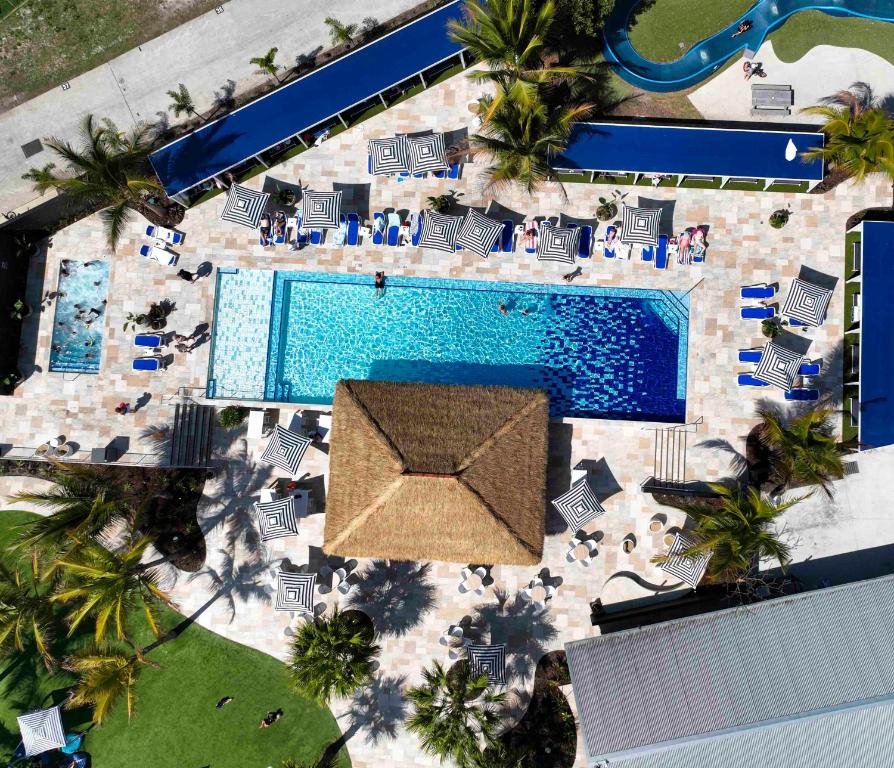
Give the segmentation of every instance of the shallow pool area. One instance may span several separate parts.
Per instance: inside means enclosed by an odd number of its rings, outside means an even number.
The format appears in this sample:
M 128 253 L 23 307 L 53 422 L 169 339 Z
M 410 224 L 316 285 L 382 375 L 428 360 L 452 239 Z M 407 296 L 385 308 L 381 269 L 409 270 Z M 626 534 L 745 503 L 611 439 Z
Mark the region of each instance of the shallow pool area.
M 100 260 L 85 262 L 66 259 L 61 262 L 56 292 L 49 370 L 53 372 L 94 374 L 99 372 L 102 351 L 109 275 L 109 262 Z
M 679 422 L 685 419 L 686 360 L 688 345 L 688 297 L 669 291 L 390 277 L 383 296 L 376 295 L 371 276 L 255 270 L 219 271 L 208 388 L 210 397 L 318 404 L 331 403 L 336 382 L 342 377 L 458 384 L 498 384 L 543 388 L 549 393 L 552 415 Z

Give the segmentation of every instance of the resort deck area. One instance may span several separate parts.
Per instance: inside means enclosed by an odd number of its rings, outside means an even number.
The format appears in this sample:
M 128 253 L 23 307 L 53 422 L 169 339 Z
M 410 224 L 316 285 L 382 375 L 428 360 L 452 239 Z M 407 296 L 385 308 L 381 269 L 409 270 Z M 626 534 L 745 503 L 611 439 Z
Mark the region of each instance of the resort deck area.
M 651 595 L 675 584 L 649 560 L 665 551 L 661 533 L 648 530 L 655 513 L 667 514 L 667 527 L 683 524 L 683 512 L 659 505 L 639 488 L 653 469 L 655 424 L 641 421 L 554 419 L 551 424 L 547 497 L 565 492 L 579 467 L 596 466 L 592 483 L 607 512 L 597 526 L 605 534 L 590 568 L 565 560 L 572 531 L 549 509 L 543 559 L 538 567 L 495 566 L 483 595 L 459 592 L 461 564 L 357 563 L 358 582 L 346 596 L 334 590 L 316 598 L 331 605 L 366 607 L 373 618 L 393 627 L 381 637 L 380 678 L 374 701 L 336 701 L 334 706 L 355 767 L 433 765 L 419 750 L 416 738 L 394 725 L 405 712 L 397 691 L 418 681 L 420 667 L 430 659 L 448 660 L 441 636 L 465 616 L 486 618 L 492 637 L 507 643 L 513 706 L 524 706 L 540 654 L 593 634 L 588 603 L 600 597 L 605 604 Z M 128 460 L 164 464 L 149 435 L 170 422 L 180 394 L 202 400 L 208 374 L 210 341 L 187 353 L 174 352 L 167 370 L 157 373 L 132 373 L 133 331 L 122 331 L 127 315 L 166 299 L 176 304 L 165 329 L 185 335 L 213 331 L 215 274 L 190 283 L 177 278 L 177 269 L 228 268 L 364 274 L 383 270 L 390 276 L 561 284 L 569 265 L 541 261 L 521 250 L 484 259 L 468 252 L 446 253 L 407 247 L 323 245 L 290 252 L 285 246 L 263 249 L 255 231 L 218 220 L 225 198 L 220 195 L 188 211 L 180 228 L 186 235 L 178 267 L 164 267 L 137 255 L 147 222 L 133 221 L 114 256 L 107 252 L 100 217 L 92 216 L 56 234 L 28 289 L 35 310 L 47 292 L 55 291 L 61 260 L 108 260 L 111 267 L 99 374 L 48 373 L 54 317 L 52 302 L 25 321 L 26 349 L 34 349 L 34 367 L 12 397 L 0 399 L 3 440 L 21 456 L 59 434 L 88 452 L 121 437 L 129 441 Z M 753 424 L 754 403 L 762 396 L 783 403 L 782 390 L 772 387 L 754 390 L 736 385 L 738 349 L 763 346 L 760 321 L 740 319 L 740 286 L 758 283 L 778 284 L 779 307 L 802 265 L 839 279 L 823 326 L 795 332 L 808 346 L 806 357 L 824 361 L 818 384 L 822 401 L 840 408 L 844 322 L 843 254 L 845 223 L 855 212 L 890 201 L 889 183 L 874 179 L 859 186 L 843 184 L 827 195 L 641 187 L 621 187 L 631 205 L 640 197 L 673 204 L 673 232 L 695 225 L 707 225 L 709 245 L 704 265 L 671 264 L 661 271 L 638 259 L 578 259 L 582 272 L 573 285 L 690 291 L 685 422 L 702 421 L 689 437 L 687 479 L 719 478 L 727 474 L 728 455 L 696 446 L 702 440 L 725 440 L 738 447 Z M 367 219 L 374 210 L 417 211 L 427 207 L 427 198 L 455 189 L 461 206 L 487 207 L 491 200 L 524 215 L 590 217 L 611 187 L 597 184 L 567 184 L 567 200 L 556 187 L 529 198 L 517 189 L 493 195 L 482 191 L 481 161 L 465 164 L 460 180 L 376 178 L 367 174 L 367 139 L 405 132 L 475 130 L 470 109 L 480 87 L 460 75 L 392 108 L 245 183 L 268 191 L 278 183 L 344 191 L 342 209 Z M 199 510 L 208 552 L 207 567 L 222 570 L 225 557 L 269 563 L 285 557 L 295 564 L 321 565 L 328 458 L 327 445 L 310 447 L 301 466 L 311 489 L 310 513 L 299 520 L 299 534 L 253 550 L 242 534 L 256 522 L 251 504 L 278 473 L 257 461 L 265 442 L 217 429 L 214 442 L 216 470 Z M 220 599 L 203 612 L 197 621 L 216 632 L 280 658 L 287 654 L 289 615 L 260 600 L 243 601 L 234 588 L 235 613 Z M 174 594 L 184 613 L 196 610 L 208 600 L 212 582 L 171 573 Z M 535 616 L 517 595 L 544 568 L 558 588 L 545 613 Z M 786 206 L 792 211 L 789 223 L 780 230 L 769 227 L 770 213 Z M 380 585 L 408 591 L 406 603 L 381 598 Z M 280 405 L 278 422 L 288 427 L 301 405 Z M 622 540 L 632 532 L 639 543 L 630 555 L 622 551 Z M 113 409 L 118 402 L 130 402 L 132 412 L 119 417 Z M 258 583 L 271 584 L 270 568 L 258 568 Z

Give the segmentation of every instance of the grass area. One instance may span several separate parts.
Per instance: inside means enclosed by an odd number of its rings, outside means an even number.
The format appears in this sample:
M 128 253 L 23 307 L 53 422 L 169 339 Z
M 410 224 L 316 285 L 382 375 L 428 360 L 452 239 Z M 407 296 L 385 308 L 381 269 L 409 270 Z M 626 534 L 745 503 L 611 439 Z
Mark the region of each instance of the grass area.
M 136 715 L 129 725 L 123 703 L 102 727 L 91 731 L 84 744 L 97 768 L 127 764 L 128 768 L 244 768 L 248 766 L 278 766 L 282 759 L 312 760 L 341 734 L 330 712 L 290 691 L 282 663 L 262 653 L 227 640 L 194 624 L 175 640 L 154 650 L 148 657 L 162 668 L 144 668 L 136 688 Z M 19 739 L 15 716 L 26 710 L 62 700 L 72 678 L 66 673 L 50 675 L 33 653 L 25 653 L 0 662 L 0 753 L 14 749 Z M 14 534 L 13 527 L 36 517 L 28 512 L 1 511 L 0 516 L 0 552 L 4 552 Z M 284 718 L 269 729 L 258 729 L 258 723 L 267 711 L 283 708 Z M 68 729 L 81 729 L 86 723 L 86 712 L 65 713 L 64 722 Z M 163 618 L 165 626 L 171 627 L 183 617 L 167 610 Z M 215 703 L 226 694 L 234 700 L 220 711 L 215 708 Z M 339 758 L 342 768 L 351 765 L 345 749 Z M 75 641 L 66 641 L 61 630 L 57 635 L 69 650 Z
M 781 183 L 774 183 L 768 186 L 767 191 L 778 192 L 806 192 L 809 185 L 807 181 L 789 184 Z
M 0 20 L 1 20 L 17 8 L 24 0 L 0 0 Z
M 617 73 L 612 72 L 608 74 L 607 87 L 613 97 L 623 101 L 610 113 L 614 116 L 633 116 L 700 120 L 702 116 L 687 97 L 694 89 L 664 93 L 641 91 L 621 78 Z
M 776 55 L 784 62 L 790 63 L 799 60 L 813 47 L 823 44 L 842 47 L 859 48 L 874 53 L 894 64 L 894 23 L 857 18 L 837 17 L 818 11 L 803 11 L 792 16 L 770 36 Z
M 720 177 L 715 177 L 712 179 L 692 179 L 686 178 L 679 186 L 683 188 L 700 189 L 719 189 L 722 181 Z
M 695 44 L 714 34 L 732 23 L 754 5 L 754 0 L 728 0 L 709 2 L 701 0 L 660 0 L 635 17 L 633 25 L 629 28 L 629 38 L 636 51 L 645 58 L 660 62 L 668 62 L 678 59 Z
M 21 101 L 65 82 L 219 5 L 221 0 L 190 0 L 163 4 L 149 0 L 29 0 L 9 13 L 10 0 L 0 0 L 0 72 L 0 105 L 10 104 L 15 96 Z

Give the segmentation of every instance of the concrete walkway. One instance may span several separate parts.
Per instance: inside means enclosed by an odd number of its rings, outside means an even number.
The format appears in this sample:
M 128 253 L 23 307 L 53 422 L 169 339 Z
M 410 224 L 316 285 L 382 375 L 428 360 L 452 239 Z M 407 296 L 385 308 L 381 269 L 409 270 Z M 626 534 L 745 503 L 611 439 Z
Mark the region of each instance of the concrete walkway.
M 191 93 L 200 114 L 213 110 L 216 95 L 228 90 L 239 94 L 262 83 L 265 77 L 256 74 L 248 59 L 264 55 L 271 46 L 280 48 L 275 61 L 286 67 L 294 66 L 297 59 L 330 47 L 328 30 L 323 19 L 331 15 L 343 23 L 359 23 L 369 15 L 383 22 L 416 6 L 419 0 L 369 0 L 361 4 L 348 0 L 327 0 L 326 4 L 310 0 L 231 0 L 222 5 L 223 13 L 209 12 L 71 81 L 69 90 L 54 89 L 0 115 L 0 214 L 32 206 L 41 200 L 20 175 L 53 160 L 48 149 L 26 159 L 21 146 L 31 141 L 49 136 L 76 142 L 84 115 L 91 113 L 99 117 L 109 117 L 122 129 L 129 128 L 139 121 L 175 120 L 167 110 L 170 100 L 165 93 L 183 82 Z

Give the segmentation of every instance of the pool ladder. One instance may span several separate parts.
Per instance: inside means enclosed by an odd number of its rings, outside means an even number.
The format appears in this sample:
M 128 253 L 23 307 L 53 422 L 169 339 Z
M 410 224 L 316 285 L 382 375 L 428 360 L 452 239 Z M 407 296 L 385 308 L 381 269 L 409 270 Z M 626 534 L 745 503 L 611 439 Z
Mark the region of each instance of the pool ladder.
M 686 480 L 687 462 L 688 434 L 697 432 L 699 426 L 704 420 L 700 415 L 695 421 L 666 427 L 654 428 L 653 474 L 642 483 L 642 489 L 647 492 L 665 492 L 688 493 L 691 482 Z

